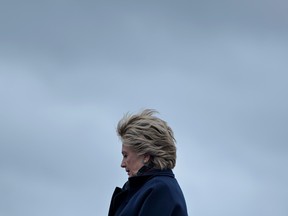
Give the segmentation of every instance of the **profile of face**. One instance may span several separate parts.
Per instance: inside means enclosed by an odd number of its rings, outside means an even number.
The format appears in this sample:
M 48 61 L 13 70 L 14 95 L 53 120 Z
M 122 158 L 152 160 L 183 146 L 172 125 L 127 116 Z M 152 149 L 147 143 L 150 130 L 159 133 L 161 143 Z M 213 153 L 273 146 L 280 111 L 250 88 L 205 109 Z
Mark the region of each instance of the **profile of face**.
M 134 150 L 129 147 L 124 145 L 122 145 L 122 152 L 123 158 L 121 163 L 121 167 L 125 169 L 129 177 L 135 176 L 140 168 L 144 165 L 144 163 L 148 162 L 149 158 L 149 156 L 147 155 L 143 155 L 139 156 Z

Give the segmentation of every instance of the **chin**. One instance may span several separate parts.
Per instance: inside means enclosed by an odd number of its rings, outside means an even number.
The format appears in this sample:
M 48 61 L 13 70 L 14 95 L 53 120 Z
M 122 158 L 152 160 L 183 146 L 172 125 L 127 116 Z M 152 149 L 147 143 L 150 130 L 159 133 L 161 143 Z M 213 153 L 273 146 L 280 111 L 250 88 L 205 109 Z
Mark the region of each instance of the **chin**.
M 135 173 L 131 173 L 130 175 L 129 173 L 129 177 L 132 177 L 137 175 Z

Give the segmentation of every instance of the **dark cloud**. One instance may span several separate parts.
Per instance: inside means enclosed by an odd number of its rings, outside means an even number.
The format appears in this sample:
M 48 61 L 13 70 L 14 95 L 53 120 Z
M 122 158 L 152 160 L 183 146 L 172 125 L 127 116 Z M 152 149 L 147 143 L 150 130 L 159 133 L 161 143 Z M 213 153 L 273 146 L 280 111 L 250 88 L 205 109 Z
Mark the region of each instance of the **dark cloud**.
M 145 107 L 158 109 L 161 115 L 174 129 L 178 146 L 178 160 L 175 172 L 185 194 L 190 215 L 287 215 L 286 203 L 287 197 L 286 183 L 288 176 L 284 171 L 287 165 L 287 92 L 287 12 L 287 3 L 283 1 L 209 1 L 177 2 L 167 1 L 162 3 L 145 2 L 63 1 L 4 1 L 0 9 L 0 100 L 1 137 L 0 142 L 0 215 L 22 215 L 107 215 L 111 193 L 116 185 L 121 186 L 127 177 L 120 167 L 120 143 L 115 132 L 117 121 L 128 111 L 133 112 Z

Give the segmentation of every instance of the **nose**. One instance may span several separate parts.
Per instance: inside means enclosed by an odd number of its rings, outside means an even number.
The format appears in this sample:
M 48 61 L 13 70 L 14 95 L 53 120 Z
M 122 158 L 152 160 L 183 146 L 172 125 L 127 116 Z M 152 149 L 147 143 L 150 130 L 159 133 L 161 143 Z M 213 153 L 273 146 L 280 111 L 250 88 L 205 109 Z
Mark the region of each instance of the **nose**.
M 121 162 L 121 167 L 124 168 L 126 167 L 126 165 L 124 161 L 124 158 Z

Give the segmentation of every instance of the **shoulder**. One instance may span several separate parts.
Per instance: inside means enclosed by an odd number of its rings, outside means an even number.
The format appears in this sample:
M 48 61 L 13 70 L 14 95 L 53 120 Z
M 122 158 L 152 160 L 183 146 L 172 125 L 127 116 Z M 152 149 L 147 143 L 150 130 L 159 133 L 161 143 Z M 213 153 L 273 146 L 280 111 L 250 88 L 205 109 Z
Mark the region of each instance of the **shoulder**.
M 142 189 L 147 191 L 147 190 L 154 193 L 158 193 L 164 195 L 175 197 L 182 196 L 182 192 L 180 187 L 174 175 L 154 175 L 143 185 Z
M 178 198 L 183 196 L 181 189 L 172 171 L 173 170 L 168 169 L 166 170 L 153 170 L 145 175 L 140 176 L 132 177 L 129 179 L 130 187 L 131 191 L 133 191 L 139 195 L 143 196 L 147 196 L 152 193 L 155 194 L 160 194 L 163 198 L 164 196 Z
M 183 195 L 182 191 L 177 181 L 174 177 L 168 176 L 154 176 L 147 181 L 139 191 L 142 196 L 143 200 L 143 205 L 141 209 L 142 215 L 187 215 L 187 211 L 185 199 Z
M 153 176 L 147 183 L 147 185 L 151 185 L 149 186 L 161 189 L 172 189 L 176 187 L 177 189 L 179 186 L 177 181 L 174 177 L 168 176 Z

